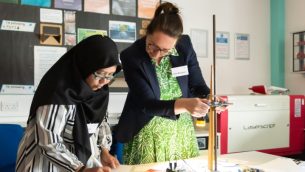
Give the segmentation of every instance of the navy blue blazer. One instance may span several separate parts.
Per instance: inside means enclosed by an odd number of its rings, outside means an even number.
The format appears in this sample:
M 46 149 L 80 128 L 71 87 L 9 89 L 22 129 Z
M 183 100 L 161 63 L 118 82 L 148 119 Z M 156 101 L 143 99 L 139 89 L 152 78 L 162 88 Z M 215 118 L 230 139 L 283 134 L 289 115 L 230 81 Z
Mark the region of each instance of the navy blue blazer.
M 125 104 L 115 132 L 115 136 L 118 141 L 124 143 L 129 141 L 155 116 L 159 116 L 170 119 L 175 120 L 180 116 L 174 114 L 174 106 L 175 100 L 160 100 L 160 91 L 155 69 L 151 61 L 151 59 L 145 50 L 145 43 L 146 37 L 138 40 L 120 54 L 124 75 L 129 88 L 129 90 Z M 189 75 L 177 77 L 178 82 L 182 92 L 182 97 L 186 98 L 189 97 L 204 97 L 209 94 L 209 89 L 204 80 L 198 63 L 196 55 L 191 43 L 189 36 L 184 35 L 179 38 L 176 47 L 179 56 L 170 56 L 172 67 L 186 66 L 188 67 Z

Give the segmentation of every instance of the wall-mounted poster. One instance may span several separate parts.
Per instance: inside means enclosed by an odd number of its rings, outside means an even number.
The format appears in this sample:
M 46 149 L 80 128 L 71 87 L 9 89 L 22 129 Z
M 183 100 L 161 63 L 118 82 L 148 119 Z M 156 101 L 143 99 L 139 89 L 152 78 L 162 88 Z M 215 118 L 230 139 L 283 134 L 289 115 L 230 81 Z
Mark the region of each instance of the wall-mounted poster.
M 65 34 L 65 45 L 72 46 L 76 45 L 76 35 L 74 34 Z
M 98 30 L 92 29 L 78 28 L 78 30 L 77 43 L 78 43 L 82 40 L 88 37 L 94 35 L 98 35 L 96 34 L 105 36 L 107 35 L 107 31 L 105 30 Z
M 160 0 L 138 0 L 138 17 L 141 18 L 146 18 L 150 19 L 153 18 L 154 14 L 155 11 L 157 7 L 160 2 Z
M 75 11 L 66 11 L 65 9 L 64 14 L 64 25 L 65 31 L 63 32 L 67 33 L 74 34 L 76 33 L 76 20 Z
M 36 23 L 28 22 L 13 21 L 9 20 L 2 20 L 1 26 L 1 30 L 17 31 L 24 32 L 34 32 L 35 27 Z
M 150 22 L 150 20 L 147 20 L 145 19 L 141 21 L 141 27 L 139 29 L 139 36 L 142 37 L 146 35 L 147 28 Z
M 105 14 L 109 14 L 110 8 L 109 0 L 85 0 L 84 3 L 84 11 L 88 12 L 92 12 Z
M 229 44 L 229 38 L 230 36 L 228 32 L 216 32 L 216 37 L 215 39 L 216 45 L 215 49 L 216 53 L 216 57 L 219 58 L 229 58 L 230 47 Z
M 297 72 L 304 73 L 305 71 L 305 31 L 300 31 L 302 32 L 297 32 L 293 33 L 293 72 Z
M 34 73 L 34 85 L 36 89 L 41 79 L 44 75 L 51 67 L 53 65 L 54 65 L 61 56 L 66 53 L 67 49 L 68 48 L 63 47 L 45 46 L 34 46 L 34 68 L 35 66 Z
M 109 34 L 110 38 L 114 40 L 116 42 L 129 42 L 131 43 L 135 41 L 136 39 L 136 23 L 132 22 L 114 21 L 109 21 Z
M 62 40 L 63 34 L 62 29 L 62 25 L 50 24 L 40 24 L 40 43 L 46 45 L 62 45 Z
M 54 4 L 55 8 L 65 9 L 76 10 L 81 11 L 82 9 L 82 1 L 80 0 L 54 0 Z
M 112 0 L 112 14 L 118 15 L 129 16 L 136 16 L 136 1 L 134 0 Z
M 64 34 L 65 32 L 64 41 L 65 39 L 64 43 L 65 45 L 72 46 L 76 45 L 76 12 L 74 11 L 69 11 L 65 10 L 64 13 Z
M 62 10 L 51 9 L 41 8 L 40 11 L 40 22 L 55 23 L 62 23 L 63 21 L 63 19 Z
M 0 93 L 1 95 L 6 94 L 6 95 L 13 94 L 33 94 L 35 91 L 35 89 L 33 85 L 13 85 L 4 84 L 0 85 Z
M 24 5 L 38 6 L 43 7 L 51 7 L 51 0 L 21 0 L 21 4 Z
M 235 35 L 235 58 L 238 59 L 249 60 L 250 58 L 250 45 L 249 34 L 245 34 L 237 33 Z
M 191 29 L 191 38 L 194 50 L 195 50 L 197 56 L 200 57 L 207 57 L 208 55 L 207 46 L 208 34 L 207 30 L 197 29 Z

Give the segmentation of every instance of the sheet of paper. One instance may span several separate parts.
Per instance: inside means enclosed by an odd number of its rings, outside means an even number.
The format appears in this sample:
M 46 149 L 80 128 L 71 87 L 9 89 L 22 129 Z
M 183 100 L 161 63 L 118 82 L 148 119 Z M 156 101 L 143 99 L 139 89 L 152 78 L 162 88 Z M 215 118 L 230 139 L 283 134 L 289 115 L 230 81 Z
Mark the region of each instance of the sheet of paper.
M 197 56 L 200 57 L 206 57 L 208 56 L 207 41 L 208 34 L 206 30 L 196 29 L 191 29 L 191 39 L 193 46 L 193 47 L 195 51 Z
M 40 22 L 57 23 L 62 23 L 63 21 L 63 19 L 62 10 L 49 9 L 41 8 L 40 11 Z
M 304 172 L 305 170 L 305 166 L 302 165 L 302 163 L 296 163 L 293 159 L 280 157 L 262 164 L 256 166 L 256 168 L 258 168 L 262 169 L 267 172 Z
M 208 171 L 208 163 L 206 159 L 187 159 L 189 160 L 185 160 L 171 161 L 172 164 L 175 163 L 177 164 L 175 170 L 183 170 L 187 171 L 196 172 Z M 238 164 L 224 161 L 218 161 L 218 166 L 217 170 L 219 171 L 232 172 L 236 172 L 240 170 L 241 168 Z M 169 162 L 165 163 L 161 163 L 150 168 L 151 169 L 154 170 L 162 171 L 166 171 L 167 168 L 170 168 Z M 149 170 L 149 169 L 145 169 L 145 170 Z M 174 166 L 173 164 L 172 167 Z
M 40 81 L 43 76 L 50 68 L 67 50 L 67 48 L 63 47 L 58 47 L 40 46 L 34 46 L 34 85 L 36 89 Z
M 249 34 L 236 34 L 235 37 L 235 58 L 240 59 L 244 59 L 248 60 L 250 57 L 250 45 Z

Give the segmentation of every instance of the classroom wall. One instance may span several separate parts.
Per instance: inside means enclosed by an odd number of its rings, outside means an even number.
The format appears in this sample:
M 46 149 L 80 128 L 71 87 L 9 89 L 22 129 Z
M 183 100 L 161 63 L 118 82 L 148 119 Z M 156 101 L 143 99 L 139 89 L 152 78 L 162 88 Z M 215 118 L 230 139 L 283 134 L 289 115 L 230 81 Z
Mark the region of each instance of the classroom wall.
M 286 28 L 285 41 L 286 39 L 285 46 L 285 69 L 286 87 L 290 89 L 292 94 L 305 94 L 305 73 L 293 73 L 292 66 L 293 45 L 292 42 L 293 41 L 292 34 L 293 32 L 304 31 L 305 31 L 305 24 L 304 20 L 305 16 L 304 10 L 305 2 L 304 0 L 286 0 Z
M 270 85 L 270 0 L 193 0 L 189 1 L 181 0 L 169 0 L 181 8 L 182 16 L 184 21 L 185 33 L 189 35 L 191 28 L 195 28 L 208 30 L 208 58 L 199 58 L 199 61 L 202 71 L 208 85 L 210 81 L 210 67 L 212 63 L 213 51 L 213 40 L 212 15 L 216 14 L 216 30 L 228 32 L 230 33 L 230 55 L 229 59 L 216 59 L 216 93 L 221 95 L 228 94 L 248 94 L 251 92 L 247 89 L 253 85 L 262 85 L 260 84 Z M 250 60 L 236 60 L 234 56 L 234 33 L 245 33 L 250 34 Z
M 217 31 L 230 32 L 230 57 L 227 59 L 217 59 L 216 64 L 217 70 L 216 74 L 217 94 L 221 95 L 238 94 L 250 94 L 248 87 L 253 85 L 266 84 L 270 84 L 270 71 L 269 67 L 270 63 L 270 30 L 270 7 L 269 0 L 193 0 L 189 1 L 183 0 L 168 0 L 178 5 L 181 9 L 182 16 L 184 21 L 184 33 L 189 34 L 191 29 L 203 29 L 208 31 L 208 57 L 198 59 L 204 76 L 208 85 L 210 82 L 210 67 L 212 63 L 212 58 L 213 54 L 212 47 L 213 42 L 212 35 L 212 15 L 216 14 L 216 25 Z M 6 123 L 18 121 L 18 123 L 26 121 L 32 96 L 25 96 L 27 101 L 23 103 L 18 95 L 10 96 L 6 96 L 0 95 L 0 102 L 9 102 L 7 106 L 9 108 L 19 107 L 15 115 L 9 114 L 5 111 L 0 112 L 0 123 Z M 234 33 L 245 33 L 250 35 L 250 60 L 237 60 L 234 56 Z M 122 101 L 114 101 L 110 102 L 110 109 L 116 109 L 117 112 L 120 108 L 112 108 L 115 107 L 121 107 L 120 105 L 124 103 L 126 94 L 122 94 Z

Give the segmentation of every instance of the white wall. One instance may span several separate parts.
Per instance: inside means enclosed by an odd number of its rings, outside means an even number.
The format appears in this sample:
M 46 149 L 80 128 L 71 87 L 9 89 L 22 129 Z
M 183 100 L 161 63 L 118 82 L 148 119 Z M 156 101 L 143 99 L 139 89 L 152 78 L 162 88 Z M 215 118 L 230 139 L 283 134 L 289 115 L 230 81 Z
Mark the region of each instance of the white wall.
M 304 20 L 305 16 L 304 10 L 305 2 L 304 0 L 287 0 L 285 1 L 286 5 L 286 30 L 285 41 L 286 39 L 285 46 L 285 69 L 286 87 L 290 89 L 292 94 L 305 94 L 305 73 L 293 73 L 292 66 L 293 62 L 292 61 L 293 47 L 292 40 L 293 42 L 292 34 L 293 32 L 304 31 L 305 31 L 305 24 Z
M 253 85 L 258 85 L 263 84 L 270 85 L 270 18 L 270 4 L 269 0 L 169 0 L 169 2 L 173 2 L 180 8 L 184 22 L 184 29 L 186 34 L 189 34 L 191 28 L 195 28 L 208 30 L 208 58 L 199 58 L 199 62 L 204 76 L 208 85 L 210 82 L 210 67 L 212 63 L 213 53 L 213 38 L 212 17 L 214 13 L 216 16 L 216 30 L 228 32 L 230 33 L 230 59 L 216 59 L 216 76 L 217 94 L 248 94 L 251 92 L 247 89 Z M 250 60 L 236 60 L 234 56 L 234 33 L 245 33 L 250 34 Z
M 26 122 L 28 118 L 33 95 L 0 95 L 0 124 L 3 123 L 12 123 L 19 124 L 23 126 L 26 126 Z M 116 93 L 111 92 L 110 95 L 108 108 L 109 116 L 109 122 L 110 124 L 114 124 L 118 122 L 118 118 L 123 109 L 123 105 L 124 105 L 127 94 L 126 92 L 124 93 Z

